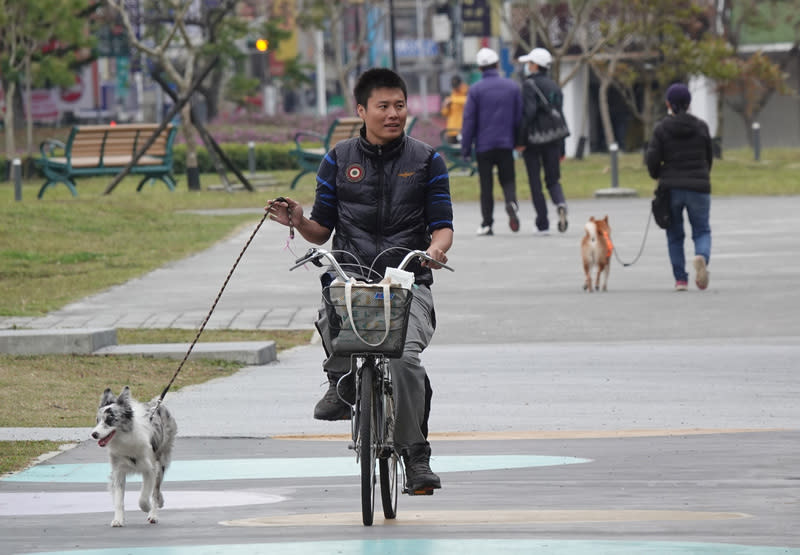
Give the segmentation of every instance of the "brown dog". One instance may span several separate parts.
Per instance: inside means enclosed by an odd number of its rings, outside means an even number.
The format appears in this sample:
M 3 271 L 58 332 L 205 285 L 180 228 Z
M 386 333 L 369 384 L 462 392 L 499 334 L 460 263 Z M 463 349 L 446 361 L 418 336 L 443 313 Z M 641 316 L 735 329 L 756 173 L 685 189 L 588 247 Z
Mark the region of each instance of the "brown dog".
M 600 291 L 600 276 L 604 273 L 603 291 L 607 291 L 607 285 L 610 268 L 610 260 L 613 250 L 613 246 L 610 235 L 611 231 L 608 221 L 607 215 L 601 221 L 591 217 L 584 227 L 586 233 L 581 242 L 581 251 L 585 275 L 584 290 L 593 291 L 591 273 L 593 268 L 597 267 L 597 272 L 594 289 Z

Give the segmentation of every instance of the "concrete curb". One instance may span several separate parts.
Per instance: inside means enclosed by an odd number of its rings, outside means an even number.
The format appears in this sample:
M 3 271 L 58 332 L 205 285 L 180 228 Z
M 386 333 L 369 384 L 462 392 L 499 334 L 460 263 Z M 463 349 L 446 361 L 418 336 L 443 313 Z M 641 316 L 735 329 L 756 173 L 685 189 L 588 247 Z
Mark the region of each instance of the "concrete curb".
M 90 354 L 100 349 L 117 343 L 116 329 L 112 328 L 96 329 L 65 329 L 35 330 L 0 330 L 0 352 L 15 355 L 74 354 Z
M 190 347 L 191 343 L 118 345 L 116 329 L 112 328 L 101 329 L 85 328 L 63 328 L 42 330 L 0 330 L 0 353 L 16 355 L 85 354 L 107 356 L 123 355 L 159 358 L 183 359 Z M 252 341 L 250 342 L 209 342 L 195 344 L 189 358 L 198 359 L 226 360 L 247 365 L 263 365 L 277 360 L 277 351 L 274 341 Z
M 188 359 L 200 359 L 225 360 L 250 365 L 263 365 L 277 360 L 276 348 L 274 341 L 265 341 L 261 342 L 228 342 L 196 343 Z M 92 354 L 99 355 L 125 355 L 158 358 L 183 359 L 190 347 L 190 343 L 176 343 L 174 344 L 146 344 L 112 345 L 97 350 Z

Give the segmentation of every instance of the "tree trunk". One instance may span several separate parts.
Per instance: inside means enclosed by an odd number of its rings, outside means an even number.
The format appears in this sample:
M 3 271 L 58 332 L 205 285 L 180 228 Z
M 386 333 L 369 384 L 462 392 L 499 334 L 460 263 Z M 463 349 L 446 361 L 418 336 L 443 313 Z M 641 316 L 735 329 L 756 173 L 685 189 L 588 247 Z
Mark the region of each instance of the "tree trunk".
M 5 112 L 3 120 L 4 122 L 6 146 L 6 158 L 9 165 L 16 154 L 15 136 L 14 129 L 15 120 L 14 115 L 15 113 L 13 100 L 16 94 L 16 81 L 10 81 L 5 84 L 7 85 L 5 99 Z
M 224 68 L 221 66 L 213 70 L 211 75 L 210 84 L 207 90 L 208 95 L 204 95 L 206 102 L 206 113 L 207 121 L 211 122 L 215 119 L 219 112 L 220 98 L 223 96 L 221 92 L 223 87 L 224 73 Z
M 196 130 L 191 123 L 191 102 L 188 102 L 181 110 L 181 117 L 184 137 L 186 142 L 186 168 L 188 185 L 188 189 L 192 191 L 200 190 L 199 173 L 197 154 L 197 147 Z M 181 94 L 187 94 L 185 91 Z
M 642 112 L 643 138 L 646 144 L 650 140 L 654 127 L 654 116 L 653 109 L 654 105 L 653 92 L 653 78 L 647 76 L 644 81 L 643 103 Z
M 599 90 L 599 106 L 604 135 L 607 147 L 609 150 L 611 146 L 615 141 L 609 107 L 608 98 L 608 92 L 611 82 L 609 78 L 602 75 Z
M 26 104 L 27 108 L 26 113 L 26 148 L 27 156 L 31 157 L 33 153 L 33 117 L 32 94 L 31 56 L 29 55 L 25 57 L 24 65 L 25 63 L 25 88 Z

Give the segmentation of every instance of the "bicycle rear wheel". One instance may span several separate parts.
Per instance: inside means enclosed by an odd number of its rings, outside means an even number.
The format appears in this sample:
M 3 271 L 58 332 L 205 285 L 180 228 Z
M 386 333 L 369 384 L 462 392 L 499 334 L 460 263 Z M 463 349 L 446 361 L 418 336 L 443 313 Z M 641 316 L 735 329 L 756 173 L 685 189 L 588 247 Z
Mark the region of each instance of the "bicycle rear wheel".
M 374 509 L 375 477 L 375 462 L 377 457 L 376 426 L 376 415 L 377 409 L 375 383 L 375 371 L 374 364 L 368 359 L 361 368 L 359 440 L 357 445 L 361 468 L 361 486 L 362 520 L 365 526 L 373 525 Z

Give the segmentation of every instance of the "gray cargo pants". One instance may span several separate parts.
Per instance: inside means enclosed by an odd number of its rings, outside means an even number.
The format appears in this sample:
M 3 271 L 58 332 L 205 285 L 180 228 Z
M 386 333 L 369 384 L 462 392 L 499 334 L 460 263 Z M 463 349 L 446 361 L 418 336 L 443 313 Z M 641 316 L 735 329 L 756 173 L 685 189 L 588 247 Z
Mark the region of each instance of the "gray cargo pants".
M 427 285 L 414 286 L 404 352 L 402 357 L 390 360 L 396 409 L 395 446 L 398 452 L 402 453 L 403 449 L 412 445 L 427 442 L 427 421 L 430 404 L 431 390 L 425 369 L 421 362 L 420 354 L 428 345 L 433 335 L 435 327 L 435 314 L 431 290 Z M 344 374 L 349 371 L 350 357 L 328 356 L 323 365 L 324 371 L 336 374 Z M 328 322 L 324 305 L 320 310 L 317 325 L 327 355 L 331 351 L 329 341 Z

